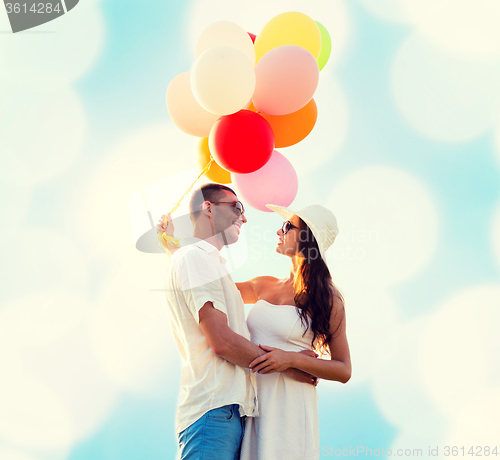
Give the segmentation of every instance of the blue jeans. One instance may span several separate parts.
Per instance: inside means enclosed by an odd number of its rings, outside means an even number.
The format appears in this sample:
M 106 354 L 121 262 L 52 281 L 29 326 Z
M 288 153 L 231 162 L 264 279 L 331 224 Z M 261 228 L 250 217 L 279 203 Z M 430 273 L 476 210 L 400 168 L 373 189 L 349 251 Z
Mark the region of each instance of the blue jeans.
M 178 434 L 179 447 L 181 451 L 181 460 L 239 460 L 240 456 L 240 450 L 244 432 L 244 421 L 245 417 L 239 417 L 239 404 L 233 404 L 211 410 L 206 413 L 199 419 L 183 431 Z

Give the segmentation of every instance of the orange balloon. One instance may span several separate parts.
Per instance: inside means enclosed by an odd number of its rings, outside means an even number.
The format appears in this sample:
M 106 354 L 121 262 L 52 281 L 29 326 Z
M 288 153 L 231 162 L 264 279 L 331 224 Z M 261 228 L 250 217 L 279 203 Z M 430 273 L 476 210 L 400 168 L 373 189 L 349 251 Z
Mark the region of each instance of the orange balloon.
M 317 120 L 317 106 L 313 98 L 304 107 L 297 111 L 286 115 L 269 115 L 258 112 L 252 102 L 248 109 L 258 113 L 268 121 L 273 130 L 275 138 L 275 148 L 281 148 L 290 146 L 296 144 L 305 138 L 313 129 Z
M 219 165 L 214 160 L 211 165 L 209 169 L 205 174 L 206 177 L 212 181 L 223 184 L 231 183 L 231 177 L 230 172 L 224 169 Z M 199 170 L 202 171 L 210 160 L 211 156 L 209 149 L 208 137 L 204 137 L 199 140 L 197 148 L 197 156 L 196 160 Z

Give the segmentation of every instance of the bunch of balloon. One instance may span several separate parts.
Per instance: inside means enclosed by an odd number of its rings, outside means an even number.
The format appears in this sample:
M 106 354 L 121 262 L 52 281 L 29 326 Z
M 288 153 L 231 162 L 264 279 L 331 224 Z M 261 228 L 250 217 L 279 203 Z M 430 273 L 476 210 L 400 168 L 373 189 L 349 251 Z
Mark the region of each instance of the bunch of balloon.
M 297 12 L 285 12 L 271 19 L 257 36 L 228 21 L 218 21 L 207 27 L 199 37 L 196 47 L 196 59 L 190 71 L 180 74 L 171 81 L 167 90 L 167 108 L 174 123 L 183 131 L 199 138 L 196 163 L 202 171 L 212 159 L 211 167 L 205 174 L 210 180 L 221 183 L 234 183 L 241 198 L 256 209 L 269 212 L 264 204 L 270 203 L 289 206 L 295 198 L 298 188 L 297 174 L 288 159 L 274 148 L 286 148 L 303 140 L 313 130 L 317 117 L 317 107 L 313 97 L 319 81 L 319 73 L 328 60 L 331 48 L 330 38 L 325 28 L 305 14 Z

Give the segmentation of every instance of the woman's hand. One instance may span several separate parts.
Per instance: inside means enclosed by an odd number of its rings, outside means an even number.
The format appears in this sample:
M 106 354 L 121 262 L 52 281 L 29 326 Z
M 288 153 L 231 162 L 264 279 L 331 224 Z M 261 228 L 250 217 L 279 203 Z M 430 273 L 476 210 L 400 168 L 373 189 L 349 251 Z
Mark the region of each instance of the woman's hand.
M 292 353 L 278 348 L 271 347 L 264 345 L 259 345 L 261 349 L 269 352 L 262 355 L 251 362 L 249 366 L 252 370 L 252 372 L 259 372 L 260 374 L 264 374 L 276 372 L 282 372 L 291 367 L 292 367 Z

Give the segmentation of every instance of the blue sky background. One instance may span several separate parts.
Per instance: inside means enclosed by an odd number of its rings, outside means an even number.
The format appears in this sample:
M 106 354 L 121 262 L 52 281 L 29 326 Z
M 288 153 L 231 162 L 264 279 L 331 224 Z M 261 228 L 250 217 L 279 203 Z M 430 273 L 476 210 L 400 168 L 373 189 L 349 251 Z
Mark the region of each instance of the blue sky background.
M 22 33 L 10 35 L 6 13 L 0 8 L 1 198 L 3 215 L 1 228 L 0 355 L 0 458 L 8 460 L 158 459 L 176 457 L 174 418 L 180 376 L 179 359 L 166 317 L 162 288 L 165 257 L 136 251 L 127 200 L 144 186 L 194 167 L 194 138 L 175 128 L 166 110 L 165 91 L 171 79 L 193 65 L 195 39 L 208 23 L 225 18 L 256 34 L 273 15 L 290 10 L 300 10 L 326 25 L 334 42 L 332 58 L 320 75 L 318 124 L 306 140 L 281 152 L 290 159 L 299 177 L 299 191 L 292 210 L 315 202 L 327 206 L 337 215 L 343 236 L 335 244 L 341 251 L 357 247 L 364 256 L 354 260 L 329 250 L 329 263 L 335 283 L 344 291 L 354 375 L 348 385 L 323 381 L 319 384 L 321 445 L 336 449 L 364 446 L 374 449 L 422 448 L 425 456 L 429 446 L 462 446 L 499 444 L 500 370 L 498 327 L 500 316 L 500 35 L 496 29 L 500 8 L 492 2 L 394 0 L 277 1 L 271 6 L 260 0 L 248 4 L 240 0 L 150 1 L 81 0 L 75 9 L 55 21 Z M 278 216 L 249 208 L 246 229 L 234 252 L 236 282 L 260 275 L 288 276 L 288 262 L 274 255 L 273 232 L 282 225 Z M 166 197 L 165 203 L 175 202 L 185 190 L 179 182 L 179 195 Z M 378 239 L 362 240 L 372 230 Z

